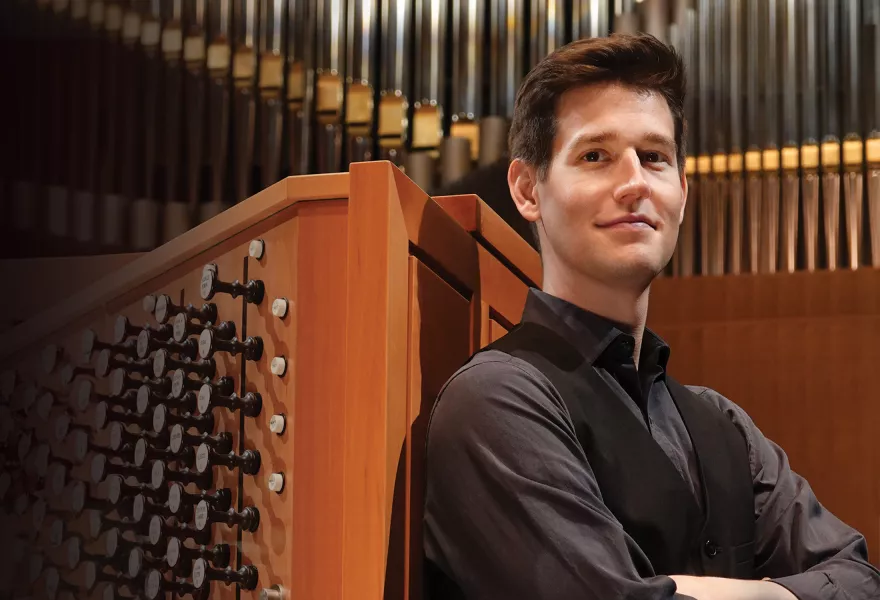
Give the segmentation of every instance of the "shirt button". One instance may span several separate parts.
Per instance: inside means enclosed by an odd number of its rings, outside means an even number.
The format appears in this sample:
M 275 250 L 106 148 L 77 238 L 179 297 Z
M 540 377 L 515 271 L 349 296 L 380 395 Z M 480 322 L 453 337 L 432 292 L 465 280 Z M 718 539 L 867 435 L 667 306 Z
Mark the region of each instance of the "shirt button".
M 704 547 L 704 552 L 708 557 L 713 558 L 720 553 L 720 547 L 711 540 L 706 540 Z

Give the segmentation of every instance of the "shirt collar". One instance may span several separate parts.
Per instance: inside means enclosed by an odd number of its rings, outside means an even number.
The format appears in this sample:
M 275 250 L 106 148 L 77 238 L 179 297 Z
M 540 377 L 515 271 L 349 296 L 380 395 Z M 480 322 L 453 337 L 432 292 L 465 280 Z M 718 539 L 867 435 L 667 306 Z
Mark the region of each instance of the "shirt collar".
M 635 338 L 614 321 L 586 310 L 574 304 L 535 288 L 530 288 L 522 320 L 537 321 L 561 334 L 573 344 L 590 364 L 607 360 L 621 363 L 625 355 L 631 356 Z M 639 359 L 640 368 L 655 365 L 665 372 L 670 353 L 669 345 L 654 332 L 645 327 Z

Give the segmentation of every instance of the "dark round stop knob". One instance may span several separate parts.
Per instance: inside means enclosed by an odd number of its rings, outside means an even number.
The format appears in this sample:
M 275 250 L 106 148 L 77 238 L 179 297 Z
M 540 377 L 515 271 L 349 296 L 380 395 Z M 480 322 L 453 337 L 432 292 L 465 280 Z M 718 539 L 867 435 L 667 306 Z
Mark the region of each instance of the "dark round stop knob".
M 104 401 L 96 405 L 93 415 L 93 429 L 100 430 L 107 426 L 109 423 L 114 422 L 130 425 L 135 425 L 144 428 L 149 428 L 153 422 L 151 415 L 138 414 L 132 411 L 127 410 L 123 412 L 112 410 L 108 402 Z M 136 395 L 132 395 L 132 406 L 136 401 Z
M 164 349 L 173 354 L 177 354 L 184 358 L 195 359 L 198 353 L 198 345 L 194 340 L 184 339 L 181 343 L 172 339 L 166 341 L 157 339 L 152 331 L 144 329 L 138 336 L 137 343 L 137 353 L 139 358 L 145 358 L 151 353 L 159 350 Z
M 236 338 L 229 340 L 220 339 L 211 329 L 204 329 L 200 335 L 198 345 L 199 355 L 204 359 L 211 358 L 217 352 L 225 352 L 234 355 L 242 354 L 246 360 L 256 361 L 261 358 L 263 351 L 263 343 L 261 338 L 248 336 L 244 341 L 240 341 Z
M 110 528 L 107 532 L 103 539 L 102 547 L 105 557 L 118 560 L 124 560 L 125 558 L 133 548 L 138 547 L 138 542 L 129 540 L 124 537 L 121 530 L 116 528 Z
M 232 449 L 232 436 L 227 432 L 222 432 L 216 435 L 204 434 L 191 434 L 185 431 L 184 426 L 179 424 L 172 427 L 170 434 L 169 448 L 175 453 L 181 452 L 184 447 L 195 447 L 202 444 L 206 444 L 217 452 L 222 453 L 229 453 Z
M 143 327 L 133 324 L 125 315 L 119 315 L 114 324 L 113 336 L 112 340 L 114 344 L 118 344 L 122 343 L 129 338 L 135 338 Z
M 143 496 L 151 500 L 155 503 L 165 502 L 168 496 L 168 492 L 167 488 L 154 489 L 149 483 L 128 484 L 123 477 L 116 475 L 112 475 L 107 478 L 106 483 L 106 493 L 108 501 L 113 505 L 117 505 L 126 500 L 132 501 L 138 496 Z
M 252 590 L 256 588 L 258 581 L 258 572 L 255 566 L 249 565 L 245 565 L 236 570 L 228 568 L 222 570 L 209 568 L 207 561 L 203 558 L 199 558 L 194 562 L 192 576 L 193 585 L 199 589 L 205 588 L 209 582 L 214 581 L 220 582 L 229 585 L 236 585 L 244 590 Z
M 179 538 L 170 538 L 168 542 L 165 558 L 169 567 L 186 572 L 191 570 L 192 562 L 202 557 L 216 567 L 223 568 L 229 566 L 231 555 L 230 545 L 223 543 L 217 544 L 212 547 L 204 545 L 194 548 L 188 547 Z M 182 569 L 187 563 L 190 569 Z
M 151 484 L 154 489 L 158 489 L 170 482 L 177 482 L 185 485 L 194 484 L 200 489 L 209 489 L 213 487 L 213 472 L 209 471 L 201 473 L 184 469 L 179 471 L 171 470 L 161 461 L 155 461 L 152 463 L 151 476 Z
M 182 314 L 189 318 L 198 320 L 204 323 L 217 321 L 217 308 L 215 304 L 211 303 L 206 303 L 199 307 L 189 304 L 185 306 L 174 304 L 170 296 L 163 294 L 157 298 L 156 308 L 154 314 L 157 321 L 161 323 L 167 323 L 171 318 Z
M 153 360 L 153 373 L 155 377 L 161 377 L 169 371 L 178 369 L 183 371 L 188 374 L 194 374 L 202 378 L 213 378 L 216 373 L 216 365 L 213 359 L 200 360 L 196 361 L 187 359 L 179 360 L 172 357 L 168 351 L 164 349 L 160 349 L 155 354 Z
M 199 412 L 203 414 L 210 413 L 213 407 L 224 407 L 232 411 L 240 411 L 244 416 L 251 417 L 255 417 L 259 416 L 262 406 L 262 398 L 260 394 L 255 392 L 247 392 L 242 397 L 234 393 L 223 395 L 216 392 L 215 387 L 211 384 L 206 383 L 199 389 L 197 407 Z
M 192 467 L 195 462 L 195 452 L 191 447 L 183 448 L 177 453 L 171 451 L 170 448 L 159 448 L 154 446 L 145 438 L 140 438 L 135 444 L 133 461 L 136 466 L 142 466 L 148 460 L 158 460 L 176 463 L 180 466 L 185 467 Z
M 95 374 L 99 377 L 107 377 L 113 369 L 120 369 L 127 373 L 136 373 L 146 377 L 153 373 L 152 363 L 150 361 L 125 358 L 118 358 L 113 356 L 110 350 L 103 350 L 99 354 L 95 364 Z
M 164 571 L 168 569 L 164 560 L 160 558 L 149 556 L 143 548 L 137 547 L 130 550 L 127 568 L 127 573 L 130 578 L 136 579 L 144 575 L 148 569 L 154 569 Z
M 226 511 L 221 511 L 213 509 L 207 501 L 203 500 L 196 505 L 194 520 L 196 530 L 201 531 L 210 531 L 212 523 L 220 523 L 225 524 L 230 527 L 238 526 L 244 531 L 253 532 L 257 530 L 260 522 L 260 514 L 257 508 L 253 506 L 245 507 L 242 511 L 238 512 L 231 508 Z
M 178 424 L 182 425 L 186 429 L 191 429 L 203 433 L 208 433 L 213 430 L 215 424 L 213 414 L 197 415 L 193 415 L 189 413 L 182 415 L 176 415 L 171 413 L 165 404 L 159 404 L 154 409 L 152 417 L 152 426 L 154 431 L 158 433 L 164 431 L 171 426 Z
M 149 600 L 157 600 L 161 598 L 166 598 L 171 592 L 178 596 L 189 595 L 193 595 L 199 591 L 195 586 L 183 579 L 179 579 L 169 580 L 164 578 L 162 572 L 155 570 L 150 570 L 146 576 L 144 586 L 144 596 Z M 208 596 L 200 596 L 205 599 Z
M 224 282 L 220 280 L 216 272 L 212 270 L 204 270 L 202 276 L 200 287 L 200 294 L 203 300 L 210 300 L 218 293 L 230 294 L 234 299 L 242 295 L 248 303 L 257 304 L 261 304 L 265 291 L 263 281 L 251 280 L 244 284 L 241 283 L 237 280 L 230 283 Z
M 243 474 L 250 475 L 254 475 L 260 471 L 261 459 L 259 451 L 253 450 L 245 450 L 240 456 L 230 452 L 226 454 L 219 453 L 210 448 L 207 444 L 201 444 L 196 452 L 196 470 L 201 473 L 209 472 L 213 466 L 224 466 L 230 469 L 239 469 Z
M 186 412 L 194 412 L 197 407 L 197 397 L 195 393 L 189 392 L 177 398 L 153 392 L 148 386 L 141 386 L 137 393 L 136 412 L 143 414 L 149 412 L 151 408 L 154 409 L 158 405 L 163 404 L 167 407 Z
M 167 539 L 174 537 L 182 540 L 191 539 L 198 544 L 206 544 L 210 543 L 210 532 L 198 530 L 185 524 L 172 525 L 166 522 L 164 517 L 157 515 L 151 518 L 149 526 L 148 536 L 150 543 L 157 547 L 167 548 Z
M 90 474 L 92 482 L 97 484 L 103 481 L 109 475 L 114 474 L 126 477 L 132 477 L 140 481 L 148 481 L 150 477 L 151 473 L 150 469 L 127 464 L 121 464 L 111 463 L 107 457 L 99 454 L 94 456 L 90 468 Z
M 231 492 L 228 488 L 224 488 L 214 491 L 202 491 L 199 493 L 188 493 L 180 483 L 173 483 L 169 489 L 168 494 L 168 506 L 172 513 L 177 514 L 183 511 L 184 507 L 188 507 L 193 508 L 201 502 L 206 502 L 212 509 L 220 511 L 226 511 L 231 508 L 232 496 Z
M 223 395 L 231 394 L 234 390 L 234 380 L 230 377 L 224 375 L 213 381 L 189 378 L 183 370 L 177 370 L 172 373 L 171 397 L 175 398 L 179 398 L 187 392 L 196 392 L 200 391 L 203 385 L 210 385 L 213 392 Z
M 173 337 L 176 341 L 181 342 L 191 336 L 199 336 L 203 330 L 208 329 L 212 330 L 221 339 L 229 340 L 236 336 L 236 324 L 232 321 L 223 321 L 214 325 L 210 322 L 195 323 L 188 315 L 182 313 L 175 316 L 172 323 L 173 329 Z
M 144 383 L 144 379 L 138 379 L 131 377 L 124 369 L 117 369 L 112 372 L 109 377 L 109 390 L 111 395 L 120 396 L 126 391 L 132 389 L 136 390 L 141 385 Z

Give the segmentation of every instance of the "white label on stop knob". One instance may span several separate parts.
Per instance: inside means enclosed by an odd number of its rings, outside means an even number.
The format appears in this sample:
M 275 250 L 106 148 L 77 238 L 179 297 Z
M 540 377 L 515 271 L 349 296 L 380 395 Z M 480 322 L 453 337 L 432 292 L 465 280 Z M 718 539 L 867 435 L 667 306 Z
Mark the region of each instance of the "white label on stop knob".
M 171 486 L 169 491 L 168 498 L 168 506 L 170 511 L 174 514 L 176 514 L 180 508 L 181 500 L 181 486 L 176 483 Z
M 128 576 L 134 579 L 139 574 L 143 563 L 142 548 L 133 548 L 129 555 Z
M 146 329 L 141 331 L 138 335 L 137 341 L 136 348 L 137 353 L 140 358 L 144 358 L 148 355 L 149 351 L 149 347 L 150 335 Z
M 285 298 L 278 298 L 273 301 L 271 309 L 273 316 L 280 318 L 284 318 L 288 311 L 288 300 Z
M 204 329 L 199 336 L 199 353 L 200 357 L 206 359 L 210 357 L 213 336 L 212 331 L 208 329 Z
M 210 449 L 208 445 L 203 443 L 198 447 L 196 455 L 196 468 L 199 473 L 203 473 L 208 470 L 209 466 Z
M 146 597 L 152 599 L 159 597 L 162 577 L 158 570 L 151 570 L 147 577 L 145 587 Z
M 255 239 L 250 242 L 249 247 L 249 257 L 259 260 L 263 257 L 265 248 L 265 244 L 263 240 L 259 239 Z
M 200 295 L 203 300 L 209 300 L 211 296 L 211 289 L 212 289 L 215 276 L 214 272 L 209 270 L 204 270 L 200 282 Z
M 110 430 L 110 448 L 115 451 L 120 449 L 122 445 L 123 427 L 121 423 L 116 422 L 111 425 Z
M 117 504 L 120 498 L 122 489 L 122 478 L 117 475 L 110 476 L 107 481 L 107 497 L 111 504 Z
M 139 494 L 134 498 L 132 512 L 133 520 L 136 522 L 140 522 L 143 516 L 145 509 L 145 500 L 143 495 Z
M 198 393 L 197 405 L 198 411 L 202 414 L 207 414 L 210 409 L 210 403 L 212 392 L 211 384 L 203 384 Z
M 155 378 L 161 378 L 164 374 L 166 370 L 165 365 L 166 364 L 167 352 L 163 349 L 157 352 L 154 357 L 153 364 L 153 370 Z
M 136 400 L 136 409 L 139 414 L 145 414 L 149 407 L 151 391 L 149 387 L 145 384 L 138 389 Z
M 206 570 L 206 562 L 204 558 L 199 558 L 194 563 L 192 575 L 193 579 L 193 583 L 196 588 L 201 588 L 205 582 Z
M 154 409 L 153 416 L 153 428 L 156 433 L 161 433 L 165 427 L 166 421 L 166 410 L 165 406 L 160 404 Z
M 151 484 L 154 489 L 158 489 L 161 487 L 164 480 L 164 464 L 159 461 L 154 461 L 152 466 L 151 475 Z
M 178 563 L 180 555 L 180 540 L 177 538 L 171 538 L 169 541 L 166 551 L 166 562 L 168 566 L 174 568 Z
M 109 372 L 109 368 L 111 356 L 111 351 L 105 349 L 100 352 L 96 361 L 96 374 L 100 377 L 106 376 Z
M 172 452 L 176 454 L 181 451 L 183 440 L 183 434 L 184 434 L 182 425 L 178 424 L 172 428 L 170 436 L 170 447 Z
M 117 369 L 110 375 L 110 390 L 112 395 L 122 395 L 124 390 L 126 375 L 123 369 Z
M 143 465 L 146 459 L 147 449 L 147 442 L 145 438 L 139 438 L 135 446 L 134 453 L 134 464 L 139 467 Z
M 158 322 L 163 323 L 167 317 L 169 297 L 163 294 L 164 295 L 159 296 L 157 300 L 154 312 L 155 317 Z
M 203 500 L 197 504 L 195 511 L 195 523 L 196 529 L 200 531 L 204 530 L 208 522 L 209 507 L 207 501 Z
M 125 340 L 128 321 L 125 316 L 118 316 L 114 325 L 114 336 L 113 341 L 118 344 L 123 342 Z
M 176 341 L 181 342 L 185 339 L 186 335 L 187 316 L 183 312 L 175 316 L 173 324 L 173 336 Z
M 270 369 L 273 374 L 277 376 L 284 376 L 287 367 L 286 358 L 279 356 L 273 358 L 270 365 Z
M 181 369 L 178 369 L 173 372 L 172 376 L 171 395 L 175 398 L 179 398 L 183 395 L 184 387 L 184 380 L 186 376 L 185 372 Z
M 156 514 L 151 520 L 149 528 L 149 537 L 151 544 L 155 546 L 161 541 L 162 533 L 162 517 Z
M 57 442 L 62 442 L 69 432 L 70 418 L 67 414 L 61 412 L 55 420 L 54 427 L 54 435 Z

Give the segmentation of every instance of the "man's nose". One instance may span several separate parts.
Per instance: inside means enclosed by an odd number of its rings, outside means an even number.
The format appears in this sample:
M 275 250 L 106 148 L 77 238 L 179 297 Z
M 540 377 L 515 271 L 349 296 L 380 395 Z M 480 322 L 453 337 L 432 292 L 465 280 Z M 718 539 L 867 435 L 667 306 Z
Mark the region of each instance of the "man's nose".
M 616 202 L 626 205 L 631 205 L 649 197 L 651 192 L 650 187 L 644 176 L 643 166 L 637 152 L 633 150 L 627 150 L 620 160 L 616 170 L 618 182 L 614 192 L 614 198 Z

